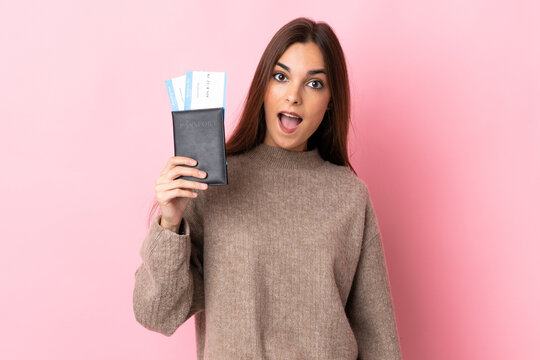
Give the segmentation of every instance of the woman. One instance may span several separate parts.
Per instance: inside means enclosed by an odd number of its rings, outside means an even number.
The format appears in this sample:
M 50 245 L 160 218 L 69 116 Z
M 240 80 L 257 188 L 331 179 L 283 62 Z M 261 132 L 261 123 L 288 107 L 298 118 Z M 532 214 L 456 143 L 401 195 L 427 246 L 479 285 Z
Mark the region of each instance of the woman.
M 136 319 L 147 328 L 169 336 L 191 316 L 195 315 L 198 359 L 400 359 L 401 355 L 380 232 L 367 187 L 356 175 L 349 162 L 346 147 L 349 122 L 349 88 L 345 60 L 338 39 L 327 24 L 300 17 L 288 23 L 277 32 L 267 47 L 256 70 L 239 123 L 227 143 L 229 185 L 208 188 L 206 184 L 174 178 L 189 176 L 204 178 L 186 157 L 172 157 L 156 181 L 156 195 L 161 214 L 153 220 L 141 250 L 143 264 L 137 269 L 133 300 Z

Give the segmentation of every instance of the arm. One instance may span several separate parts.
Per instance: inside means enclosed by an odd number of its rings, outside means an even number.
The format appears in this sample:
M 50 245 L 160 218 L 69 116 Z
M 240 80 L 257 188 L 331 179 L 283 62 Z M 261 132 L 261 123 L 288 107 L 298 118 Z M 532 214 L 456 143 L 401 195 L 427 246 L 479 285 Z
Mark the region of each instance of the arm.
M 375 360 L 382 359 L 389 360 L 402 358 L 396 323 L 394 316 L 390 287 L 381 236 L 371 202 L 368 197 L 365 213 L 364 234 L 362 241 L 360 256 L 353 282 L 346 306 L 346 312 L 358 343 L 359 353 L 359 359 L 366 360 Z
M 185 212 L 180 227 L 180 234 L 164 228 L 160 225 L 161 215 L 154 218 L 149 231 L 145 238 L 140 252 L 142 263 L 135 273 L 135 285 L 133 295 L 133 307 L 136 320 L 146 328 L 169 336 L 173 334 L 177 328 L 194 314 L 204 308 L 204 298 L 202 252 L 203 227 L 199 216 L 195 216 L 192 199 Z

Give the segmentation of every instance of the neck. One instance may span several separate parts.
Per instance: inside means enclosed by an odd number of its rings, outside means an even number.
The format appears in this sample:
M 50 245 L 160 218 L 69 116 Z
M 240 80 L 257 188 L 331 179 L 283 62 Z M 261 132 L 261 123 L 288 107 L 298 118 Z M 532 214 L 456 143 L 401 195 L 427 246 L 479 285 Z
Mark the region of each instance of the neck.
M 311 150 L 301 151 L 293 151 L 278 147 L 271 146 L 264 143 L 261 143 L 249 151 L 247 155 L 255 164 L 265 167 L 292 169 L 312 169 L 321 166 L 324 162 L 319 153 L 317 147 Z

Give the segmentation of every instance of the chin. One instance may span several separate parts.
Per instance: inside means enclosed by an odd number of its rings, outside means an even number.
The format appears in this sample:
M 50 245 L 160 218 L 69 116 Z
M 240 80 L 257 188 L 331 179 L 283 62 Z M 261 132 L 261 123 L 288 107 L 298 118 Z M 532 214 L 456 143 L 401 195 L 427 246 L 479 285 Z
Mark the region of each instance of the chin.
M 290 151 L 304 151 L 307 147 L 307 141 L 305 144 L 301 143 L 292 143 L 284 141 L 276 141 L 277 146 Z

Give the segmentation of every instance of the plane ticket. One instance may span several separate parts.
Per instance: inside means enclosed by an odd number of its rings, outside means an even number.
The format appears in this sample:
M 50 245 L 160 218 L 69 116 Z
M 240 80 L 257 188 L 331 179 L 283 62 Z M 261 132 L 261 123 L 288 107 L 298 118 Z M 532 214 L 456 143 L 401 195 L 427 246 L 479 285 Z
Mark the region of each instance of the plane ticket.
M 173 111 L 202 109 L 209 108 L 225 107 L 226 79 L 226 72 L 188 71 L 185 75 L 165 81 L 171 106 Z

